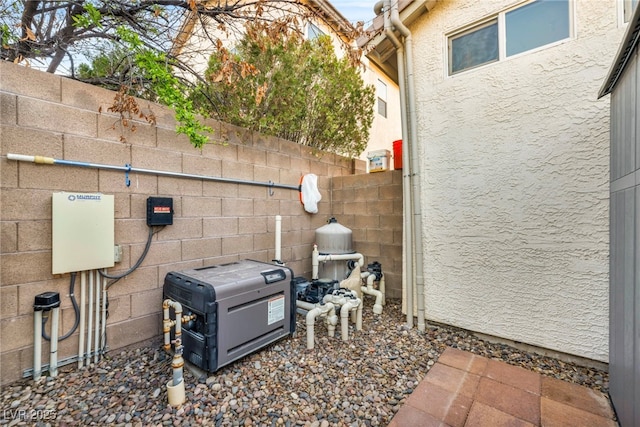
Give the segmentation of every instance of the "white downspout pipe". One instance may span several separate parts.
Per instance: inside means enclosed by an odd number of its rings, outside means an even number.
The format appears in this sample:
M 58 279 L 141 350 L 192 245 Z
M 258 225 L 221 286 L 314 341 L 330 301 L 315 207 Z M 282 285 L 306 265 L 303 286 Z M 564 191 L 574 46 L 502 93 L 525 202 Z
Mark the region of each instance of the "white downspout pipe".
M 372 274 L 368 272 L 361 273 L 362 278 L 366 278 L 366 287 L 362 287 L 361 289 L 363 293 L 374 296 L 376 299 L 374 304 L 373 309 L 374 314 L 381 314 L 383 310 L 383 295 L 382 291 L 373 288 L 373 284 L 376 278 L 375 274 Z
M 375 5 L 374 10 L 379 11 L 382 2 L 385 34 L 396 50 L 397 57 L 398 77 L 400 100 L 402 136 L 404 146 L 403 151 L 403 206 L 403 279 L 405 292 L 406 318 L 407 326 L 412 329 L 414 318 L 413 308 L 414 286 L 414 264 L 412 260 L 413 234 L 411 216 L 411 174 L 410 151 L 406 148 L 410 140 L 408 126 L 406 76 L 405 70 L 404 47 L 393 31 L 391 20 L 391 0 L 386 0 Z
M 412 231 L 414 236 L 413 255 L 413 261 L 415 265 L 415 285 L 416 289 L 418 330 L 422 332 L 425 330 L 424 285 L 423 258 L 421 208 L 419 163 L 417 141 L 417 117 L 415 109 L 416 103 L 415 95 L 416 93 L 413 67 L 412 36 L 410 31 L 402 22 L 399 15 L 398 3 L 394 2 L 391 6 L 390 20 L 392 24 L 404 38 L 407 86 L 408 101 L 407 106 L 408 126 L 411 173 L 411 197 L 413 214 L 412 219 Z

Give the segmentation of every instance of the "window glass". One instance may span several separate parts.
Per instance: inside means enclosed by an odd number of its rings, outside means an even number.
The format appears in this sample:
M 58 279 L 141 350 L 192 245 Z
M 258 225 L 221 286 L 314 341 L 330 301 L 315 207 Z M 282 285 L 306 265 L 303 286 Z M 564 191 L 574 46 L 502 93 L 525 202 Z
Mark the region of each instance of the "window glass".
M 315 39 L 321 36 L 325 35 L 325 33 L 318 27 L 312 23 L 309 23 L 308 28 L 308 39 L 311 40 Z
M 538 0 L 505 14 L 506 38 L 506 56 L 510 56 L 567 38 L 569 37 L 569 0 Z
M 625 23 L 630 21 L 636 6 L 637 6 L 638 2 L 638 0 L 624 0 L 623 6 L 624 8 L 624 21 Z
M 380 98 L 378 98 L 378 114 L 386 118 L 387 116 L 387 102 L 384 100 Z
M 477 27 L 460 35 L 450 38 L 450 73 L 452 74 L 490 62 L 498 60 L 498 24 L 496 19 L 478 28 Z
M 378 79 L 377 84 L 378 109 L 379 114 L 386 118 L 387 116 L 387 86 L 382 80 Z

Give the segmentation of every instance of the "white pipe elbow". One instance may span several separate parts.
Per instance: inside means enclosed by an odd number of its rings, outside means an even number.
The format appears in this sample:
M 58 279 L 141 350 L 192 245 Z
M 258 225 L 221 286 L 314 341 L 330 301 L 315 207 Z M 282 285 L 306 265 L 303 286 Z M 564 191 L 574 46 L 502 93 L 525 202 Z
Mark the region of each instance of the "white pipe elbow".
M 374 289 L 371 287 L 367 286 L 367 287 L 362 288 L 362 292 L 369 295 L 375 296 L 376 299 L 374 304 L 373 309 L 374 314 L 381 314 L 383 310 L 382 302 L 383 300 L 383 295 L 381 291 Z

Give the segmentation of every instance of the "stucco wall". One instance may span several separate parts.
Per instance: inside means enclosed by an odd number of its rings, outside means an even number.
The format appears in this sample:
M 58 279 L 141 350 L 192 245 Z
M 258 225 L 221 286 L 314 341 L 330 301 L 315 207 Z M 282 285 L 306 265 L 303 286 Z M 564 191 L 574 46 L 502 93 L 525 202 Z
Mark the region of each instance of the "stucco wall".
M 574 35 L 570 40 L 448 77 L 446 71 L 447 40 L 444 34 L 517 4 L 511 1 L 458 0 L 441 2 L 411 27 L 414 36 L 422 190 L 426 284 L 425 295 L 426 316 L 430 319 L 489 334 L 602 361 L 608 358 L 608 242 L 609 100 L 595 99 L 625 29 L 619 26 L 615 1 L 574 1 Z
M 159 105 L 140 102 L 142 109 L 151 108 L 158 118 L 157 127 L 139 123 L 136 133 L 118 128 L 116 116 L 107 112 L 115 93 L 50 74 L 0 61 L 0 142 L 1 146 L 0 227 L 0 384 L 18 379 L 33 363 L 33 296 L 46 291 L 58 291 L 62 300 L 60 334 L 68 332 L 75 321 L 69 295 L 69 274 L 51 274 L 51 194 L 60 191 L 113 194 L 115 201 L 115 243 L 123 246 L 123 261 L 108 271 L 114 275 L 128 270 L 141 255 L 147 238 L 146 199 L 150 196 L 173 197 L 175 214 L 173 224 L 156 233 L 148 255 L 138 270 L 109 288 L 108 346 L 112 350 L 161 335 L 162 285 L 167 272 L 249 258 L 269 262 L 275 257 L 274 242 L 275 215 L 282 215 L 282 258 L 297 276 L 311 277 L 311 253 L 316 230 L 332 215 L 344 217 L 359 240 L 357 248 L 368 262 L 379 260 L 388 274 L 386 284 L 391 295 L 400 296 L 401 270 L 394 276 L 393 266 L 401 263 L 401 253 L 388 250 L 389 236 L 401 234 L 401 216 L 396 207 L 397 172 L 364 175 L 364 162 L 312 151 L 307 147 L 212 121 L 214 142 L 198 150 L 174 132 L 175 124 L 171 111 Z M 7 153 L 48 156 L 54 158 L 159 170 L 255 181 L 297 185 L 302 174 L 313 173 L 319 176 L 319 187 L 322 197 L 317 215 L 304 212 L 297 191 L 275 188 L 272 195 L 263 187 L 131 173 L 131 186 L 126 188 L 124 172 L 17 162 L 6 158 Z M 58 357 L 60 361 L 78 353 L 78 332 L 60 344 Z M 332 198 L 332 187 L 352 190 Z M 43 363 L 48 363 L 48 345 L 43 345 Z M 355 194 L 354 187 L 370 187 L 370 191 Z M 360 209 L 367 209 L 366 214 L 353 218 Z M 80 285 L 75 286 L 79 302 Z

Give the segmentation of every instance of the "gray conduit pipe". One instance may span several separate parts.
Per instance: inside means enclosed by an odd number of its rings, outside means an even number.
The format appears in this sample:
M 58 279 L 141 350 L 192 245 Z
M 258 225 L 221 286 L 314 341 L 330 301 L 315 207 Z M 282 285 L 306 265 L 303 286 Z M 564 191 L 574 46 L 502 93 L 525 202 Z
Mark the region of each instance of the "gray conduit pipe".
M 79 348 L 78 353 L 78 368 L 82 368 L 84 364 L 84 353 L 85 325 L 85 315 L 86 317 L 85 308 L 86 284 L 86 278 L 87 272 L 82 270 L 80 277 L 80 311 L 79 334 L 79 340 L 78 344 Z
M 300 191 L 300 185 L 290 185 L 256 181 L 244 180 L 193 174 L 138 168 L 129 165 L 125 166 L 109 165 L 51 158 L 49 157 L 25 155 L 8 153 L 7 159 L 12 160 L 30 162 L 38 164 L 64 165 L 108 170 L 121 171 L 126 173 L 133 172 L 139 173 L 182 178 L 197 179 L 212 181 L 251 185 L 294 190 Z
M 416 104 L 415 93 L 415 83 L 413 67 L 412 38 L 411 32 L 402 22 L 399 15 L 398 3 L 394 2 L 391 6 L 391 14 L 390 19 L 392 24 L 404 38 L 408 101 L 407 106 L 408 126 L 411 172 L 411 199 L 413 207 L 412 230 L 414 236 L 413 255 L 413 260 L 415 264 L 415 284 L 416 290 L 418 331 L 425 332 L 424 274 L 423 269 L 423 257 L 421 207 L 419 163 L 417 141 L 417 117 L 415 109 Z

